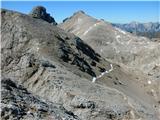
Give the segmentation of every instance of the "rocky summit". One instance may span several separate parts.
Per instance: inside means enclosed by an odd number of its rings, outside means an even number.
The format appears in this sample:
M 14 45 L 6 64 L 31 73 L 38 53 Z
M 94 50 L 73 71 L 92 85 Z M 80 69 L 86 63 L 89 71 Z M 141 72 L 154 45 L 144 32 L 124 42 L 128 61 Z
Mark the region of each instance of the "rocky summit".
M 106 47 L 106 51 L 102 54 L 93 43 L 95 39 L 91 42 L 91 39 L 87 39 L 93 26 L 95 27 L 99 26 L 99 30 L 107 29 L 113 32 L 115 29 L 110 25 L 104 21 L 98 21 L 95 19 L 88 19 L 88 15 L 81 11 L 76 13 L 71 17 L 65 20 L 63 25 L 54 26 L 46 18 L 50 17 L 44 7 L 37 7 L 32 10 L 31 14 L 28 15 L 17 12 L 4 9 L 1 9 L 2 22 L 1 27 L 1 52 L 2 66 L 1 64 L 2 78 L 2 87 L 1 116 L 2 120 L 159 120 L 159 101 L 157 84 L 142 72 L 140 68 L 136 70 L 128 67 L 132 67 L 129 63 L 132 59 L 123 59 L 126 61 L 117 61 L 120 59 L 108 59 L 107 56 L 114 55 L 114 50 L 111 54 L 112 49 Z M 154 54 L 158 54 L 154 50 L 159 48 L 154 43 L 150 43 L 153 48 Z M 113 38 L 112 34 L 105 34 L 104 39 L 109 40 L 109 38 Z M 116 34 L 120 34 L 124 39 L 128 35 L 122 36 L 123 32 L 118 29 Z M 108 41 L 109 46 L 115 45 L 114 40 Z M 155 78 L 155 74 L 159 68 L 158 64 L 153 74 L 152 78 Z M 148 39 L 146 39 L 141 41 L 143 46 L 145 41 L 148 46 Z M 69 22 L 75 17 L 76 16 L 74 21 L 79 23 Z M 78 27 L 79 31 L 74 30 L 75 26 Z M 85 26 L 86 26 L 87 31 L 83 31 Z M 133 54 L 127 54 L 128 58 Z M 83 33 L 85 36 L 79 36 Z M 139 37 L 135 37 L 134 41 Z M 84 22 L 89 24 L 84 25 Z M 104 29 L 104 24 L 107 24 Z M 127 48 L 126 53 L 129 51 Z M 80 19 L 79 16 L 83 16 Z M 76 25 L 73 27 L 70 25 Z M 98 43 L 97 47 L 100 47 Z
M 46 8 L 45 8 L 42 6 L 38 6 L 34 7 L 30 13 L 28 14 L 34 18 L 41 19 L 42 19 L 54 25 L 58 25 L 57 24 L 53 17 L 51 17 L 49 13 L 46 12 Z

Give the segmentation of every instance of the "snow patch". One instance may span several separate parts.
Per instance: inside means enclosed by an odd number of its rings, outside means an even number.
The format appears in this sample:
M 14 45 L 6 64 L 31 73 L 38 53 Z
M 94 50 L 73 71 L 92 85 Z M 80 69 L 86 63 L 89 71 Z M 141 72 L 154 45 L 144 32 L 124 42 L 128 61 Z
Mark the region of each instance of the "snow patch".
M 148 84 L 151 84 L 151 82 L 152 81 L 148 80 Z
M 92 82 L 95 82 L 96 81 L 96 77 L 93 77 Z
M 111 69 L 108 71 L 111 72 L 113 70 L 113 66 L 114 65 L 110 64 Z
M 83 33 L 83 36 L 87 34 L 88 32 L 99 24 L 101 23 L 99 22 L 98 22 L 94 24 L 88 28 L 88 30 Z
M 28 111 L 27 114 L 31 114 L 31 111 Z
M 39 49 L 39 47 L 37 47 L 37 52 Z
M 126 32 L 120 29 L 115 27 L 115 29 L 122 33 L 122 34 L 126 34 Z
M 89 28 L 87 31 L 85 31 L 83 35 L 85 35 L 94 27 L 92 26 L 90 27 Z
M 93 83 L 98 79 L 102 77 L 106 74 L 111 72 L 113 70 L 113 66 L 114 65 L 110 64 L 110 68 L 107 72 L 107 69 L 106 71 L 101 73 L 99 76 L 95 77 L 92 78 L 92 81 Z
M 116 37 L 117 42 L 121 44 L 123 43 L 121 42 L 120 42 L 119 38 L 122 36 L 118 35 Z

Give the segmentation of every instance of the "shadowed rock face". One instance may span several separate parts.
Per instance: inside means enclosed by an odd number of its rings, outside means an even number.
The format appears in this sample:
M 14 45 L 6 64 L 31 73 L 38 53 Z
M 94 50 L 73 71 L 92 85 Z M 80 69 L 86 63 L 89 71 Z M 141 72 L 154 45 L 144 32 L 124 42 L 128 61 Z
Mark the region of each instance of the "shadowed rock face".
M 36 95 L 41 97 L 33 97 L 37 102 L 34 103 L 40 105 L 42 100 L 51 101 L 51 104 L 61 104 L 67 110 L 55 112 L 55 116 L 61 112 L 60 117 L 64 115 L 72 117 L 70 119 L 66 118 L 66 120 L 78 119 L 85 120 L 110 120 L 117 119 L 121 120 L 128 119 L 137 119 L 141 118 L 145 120 L 156 119 L 155 111 L 152 107 L 154 101 L 150 102 L 151 98 L 147 96 L 139 84 L 135 81 L 136 77 L 133 73 L 131 74 L 120 66 L 106 60 L 94 51 L 95 50 L 78 37 L 44 21 L 39 19 L 35 19 L 27 15 L 16 12 L 5 10 L 1 10 L 2 18 L 2 39 L 1 43 L 2 59 L 2 76 L 5 78 L 10 78 L 13 82 L 10 81 L 6 83 L 12 87 L 5 87 L 12 91 L 10 95 L 15 94 L 13 104 L 17 104 L 17 99 L 23 102 L 25 98 L 30 96 L 23 97 L 23 92 L 17 84 L 21 84 L 31 92 L 32 96 Z M 50 106 L 49 102 L 45 102 L 41 107 L 45 106 L 41 113 L 37 107 L 38 114 L 43 114 L 45 110 L 51 109 L 53 111 L 58 109 L 46 106 Z M 30 102 L 25 101 L 23 105 L 30 107 Z M 95 83 L 90 82 L 97 76 L 97 79 Z M 28 110 L 18 106 L 17 108 L 21 109 L 26 112 Z M 34 115 L 33 119 L 40 118 L 39 115 Z M 5 105 L 8 104 L 6 99 L 4 99 Z M 8 115 L 7 111 L 3 117 Z M 52 112 L 48 112 L 48 113 L 52 116 Z M 16 97 L 17 96 L 22 96 L 22 98 Z M 132 91 L 133 88 L 136 92 Z M 43 115 L 42 118 L 46 118 Z M 9 98 L 9 100 L 13 100 Z
M 57 24 L 53 17 L 51 17 L 49 13 L 46 12 L 46 8 L 45 8 L 42 6 L 38 6 L 34 7 L 30 13 L 28 14 L 34 18 L 41 19 L 45 20 L 45 21 L 50 23 L 54 25 L 58 25 Z

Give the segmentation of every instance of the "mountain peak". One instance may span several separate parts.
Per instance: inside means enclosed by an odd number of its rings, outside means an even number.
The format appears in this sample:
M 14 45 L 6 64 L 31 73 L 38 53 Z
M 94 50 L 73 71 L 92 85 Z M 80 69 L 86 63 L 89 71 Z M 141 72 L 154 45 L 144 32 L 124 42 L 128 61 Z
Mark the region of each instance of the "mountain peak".
M 63 23 L 68 20 L 75 17 L 76 15 L 78 18 L 83 16 L 87 16 L 84 11 L 80 10 L 74 13 L 73 14 L 71 17 L 68 17 L 63 20 Z
M 72 15 L 81 14 L 85 14 L 85 12 L 81 10 L 80 10 L 76 12 Z

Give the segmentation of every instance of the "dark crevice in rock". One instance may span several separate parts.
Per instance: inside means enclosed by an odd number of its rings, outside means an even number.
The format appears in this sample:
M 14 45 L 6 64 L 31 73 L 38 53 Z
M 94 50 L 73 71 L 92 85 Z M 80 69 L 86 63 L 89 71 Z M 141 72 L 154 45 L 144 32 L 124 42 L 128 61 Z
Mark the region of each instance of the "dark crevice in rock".
M 96 62 L 92 61 L 91 64 L 92 66 L 96 66 Z
M 48 61 L 42 61 L 41 64 L 43 67 L 57 68 L 55 66 Z
M 80 120 L 77 115 L 74 115 L 74 113 L 70 111 L 66 111 L 65 113 L 69 115 L 74 116 L 72 117 L 78 120 Z
M 92 101 L 88 101 L 86 102 L 79 104 L 81 105 L 74 106 L 74 108 L 87 109 L 94 109 L 96 107 L 94 102 Z
M 16 84 L 12 81 L 9 79 L 4 79 L 6 80 L 2 80 L 3 84 L 11 87 L 17 88 Z
M 33 77 L 31 76 L 33 76 L 38 72 L 38 68 L 36 68 L 36 69 L 32 71 L 30 75 L 29 74 L 28 79 L 31 78 Z
M 101 72 L 105 72 L 107 70 L 104 68 L 99 67 L 100 71 Z

